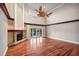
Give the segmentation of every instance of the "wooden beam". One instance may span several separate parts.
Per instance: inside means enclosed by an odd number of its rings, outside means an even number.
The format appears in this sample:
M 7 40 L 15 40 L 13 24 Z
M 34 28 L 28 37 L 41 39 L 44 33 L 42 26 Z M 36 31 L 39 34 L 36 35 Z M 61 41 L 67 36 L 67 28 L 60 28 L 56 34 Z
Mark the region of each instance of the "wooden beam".
M 74 22 L 78 22 L 79 20 L 79 19 L 75 19 L 77 20 L 73 20 L 61 22 L 58 23 L 48 24 L 46 26 L 56 25 L 68 23 Z
M 25 25 L 29 25 L 40 26 L 47 26 L 42 24 L 37 24 L 29 23 L 24 23 Z
M 0 7 L 6 16 L 9 20 L 14 20 L 14 18 L 11 18 L 8 11 L 6 6 L 5 3 L 0 3 Z
M 13 29 L 15 30 L 8 30 L 8 32 L 15 32 L 26 31 L 24 30 L 17 30 Z

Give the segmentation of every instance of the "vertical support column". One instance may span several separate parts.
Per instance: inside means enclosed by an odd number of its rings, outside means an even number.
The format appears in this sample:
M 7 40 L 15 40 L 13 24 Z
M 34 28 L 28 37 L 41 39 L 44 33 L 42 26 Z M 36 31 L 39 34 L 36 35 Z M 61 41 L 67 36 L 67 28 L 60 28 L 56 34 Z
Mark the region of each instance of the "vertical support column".
M 16 3 L 15 6 L 15 29 L 18 30 L 24 30 L 24 8 L 22 3 L 20 4 L 21 3 Z

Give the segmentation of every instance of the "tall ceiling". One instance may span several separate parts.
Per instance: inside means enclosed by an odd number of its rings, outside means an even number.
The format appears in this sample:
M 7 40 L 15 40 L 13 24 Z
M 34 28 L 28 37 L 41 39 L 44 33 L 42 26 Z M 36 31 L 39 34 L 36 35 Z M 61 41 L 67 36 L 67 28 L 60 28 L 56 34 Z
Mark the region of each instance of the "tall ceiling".
M 62 3 L 44 3 L 45 9 L 47 11 L 56 7 Z M 33 8 L 37 9 L 42 5 L 44 4 L 42 3 L 29 3 L 24 5 L 32 8 L 29 9 L 33 9 Z
M 46 13 L 48 10 L 48 13 L 51 9 L 53 12 L 53 8 L 54 9 L 63 3 L 25 3 L 24 6 L 25 10 L 30 10 L 30 14 L 32 15 L 36 15 L 37 12 L 34 10 L 37 9 L 38 10 L 41 5 L 44 5 L 44 9 Z

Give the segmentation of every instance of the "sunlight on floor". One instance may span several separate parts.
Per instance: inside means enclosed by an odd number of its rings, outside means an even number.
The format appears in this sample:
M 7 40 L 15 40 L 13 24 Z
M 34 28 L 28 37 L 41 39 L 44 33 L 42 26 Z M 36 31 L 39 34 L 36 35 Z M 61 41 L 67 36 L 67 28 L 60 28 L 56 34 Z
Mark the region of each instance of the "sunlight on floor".
M 30 48 L 35 49 L 42 46 L 43 38 L 41 37 L 34 37 L 36 38 L 31 38 L 30 43 Z

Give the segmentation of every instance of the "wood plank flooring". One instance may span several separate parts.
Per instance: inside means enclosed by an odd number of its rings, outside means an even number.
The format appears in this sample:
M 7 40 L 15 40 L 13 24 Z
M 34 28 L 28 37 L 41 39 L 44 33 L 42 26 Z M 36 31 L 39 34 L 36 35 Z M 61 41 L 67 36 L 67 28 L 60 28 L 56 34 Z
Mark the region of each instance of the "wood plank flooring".
M 14 46 L 10 47 L 9 48 L 6 54 L 6 56 L 79 56 L 79 45 L 74 44 L 65 42 L 58 40 L 46 38 L 36 38 L 38 39 L 34 38 L 29 40 L 28 40 Z

